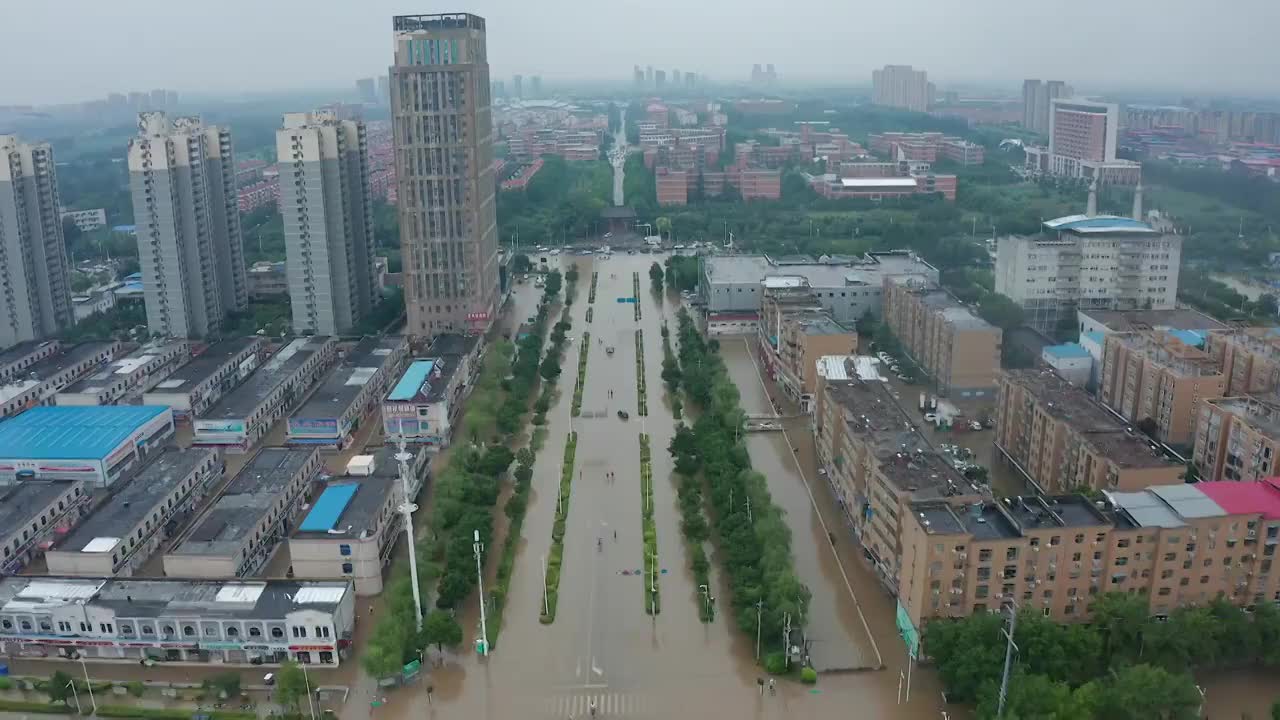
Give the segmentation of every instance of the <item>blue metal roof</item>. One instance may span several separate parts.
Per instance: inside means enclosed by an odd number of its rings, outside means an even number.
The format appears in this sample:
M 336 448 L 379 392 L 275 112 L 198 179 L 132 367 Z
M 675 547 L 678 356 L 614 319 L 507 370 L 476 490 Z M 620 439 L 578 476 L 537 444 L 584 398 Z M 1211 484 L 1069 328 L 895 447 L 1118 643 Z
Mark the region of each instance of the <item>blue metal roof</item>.
M 1200 347 L 1204 345 L 1205 338 L 1202 333 L 1190 330 L 1170 330 L 1169 334 L 1177 338 L 1182 342 L 1193 347 Z
M 1105 334 L 1100 331 L 1092 331 L 1081 334 L 1081 337 L 1086 338 L 1099 345 L 1103 345 L 1105 341 Z
M 436 361 L 432 360 L 414 360 L 409 366 L 389 394 L 388 399 L 394 401 L 405 401 L 413 399 L 419 392 L 434 368 Z
M 160 415 L 171 411 L 165 406 L 54 406 L 33 408 L 17 416 L 0 423 L 0 456 L 11 459 L 76 460 L 102 460 L 140 427 Z
M 334 528 L 347 506 L 355 495 L 360 486 L 354 482 L 350 484 L 330 485 L 321 494 L 310 511 L 299 526 L 299 531 L 326 532 Z
M 1127 217 L 1108 215 L 1094 216 L 1080 215 L 1073 215 L 1054 219 L 1044 222 L 1044 226 L 1050 230 L 1074 232 L 1097 233 L 1158 234 L 1149 224 Z
M 1081 345 L 1074 343 L 1059 344 L 1061 345 L 1047 346 L 1042 351 L 1052 356 L 1062 358 L 1086 358 L 1091 356 Z

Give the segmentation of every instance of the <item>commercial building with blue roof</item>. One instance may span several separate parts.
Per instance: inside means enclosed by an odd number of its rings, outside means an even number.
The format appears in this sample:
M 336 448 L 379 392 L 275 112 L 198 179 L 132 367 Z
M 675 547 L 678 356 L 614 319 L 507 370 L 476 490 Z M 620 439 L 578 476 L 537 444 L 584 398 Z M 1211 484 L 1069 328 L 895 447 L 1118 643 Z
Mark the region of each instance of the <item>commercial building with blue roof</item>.
M 108 487 L 134 467 L 138 466 L 150 451 L 163 445 L 175 432 L 171 408 L 156 406 L 75 406 L 69 407 L 37 407 L 0 423 L 0 484 L 29 479 L 66 479 L 83 480 L 88 487 Z

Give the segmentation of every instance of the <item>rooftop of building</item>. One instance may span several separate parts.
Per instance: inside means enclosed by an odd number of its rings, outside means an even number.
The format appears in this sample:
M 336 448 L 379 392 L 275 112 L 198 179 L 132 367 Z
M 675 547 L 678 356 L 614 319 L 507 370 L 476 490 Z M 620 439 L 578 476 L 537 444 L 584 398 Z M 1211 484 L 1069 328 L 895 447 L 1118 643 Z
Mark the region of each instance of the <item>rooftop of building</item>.
M 119 617 L 173 617 L 282 619 L 291 612 L 307 609 L 329 612 L 336 610 L 352 590 L 348 581 L 301 581 L 283 580 L 249 581 L 119 578 L 115 579 L 14 576 L 0 579 L 0 613 L 49 613 L 61 607 L 91 605 L 112 608 Z
M 1280 440 L 1280 396 L 1272 393 L 1264 395 L 1254 395 L 1235 397 L 1207 398 L 1201 401 L 1236 416 L 1262 434 L 1273 440 Z
M 453 333 L 444 333 L 435 336 L 429 346 L 427 351 L 430 356 L 468 355 L 474 351 L 482 339 L 479 335 L 464 335 Z
M 369 336 L 361 339 L 348 351 L 341 361 L 326 374 L 315 391 L 290 417 L 296 418 L 317 419 L 337 418 L 347 411 L 367 383 L 380 371 L 390 371 L 394 354 L 407 348 L 407 340 L 402 336 Z
M 802 311 L 785 315 L 783 319 L 784 324 L 790 323 L 795 324 L 798 330 L 806 335 L 812 336 L 849 334 L 852 332 L 833 319 L 825 312 Z
M 5 532 L 11 532 L 24 528 L 32 519 L 73 486 L 76 481 L 66 480 L 50 481 L 31 480 L 0 487 L 0 527 Z
M 934 450 L 926 438 L 920 433 L 904 410 L 893 399 L 884 381 L 859 379 L 857 362 L 852 358 L 847 358 L 845 364 L 847 380 L 827 382 L 825 386 L 829 399 L 841 407 L 850 433 L 859 437 L 870 446 L 879 462 L 881 473 L 901 491 L 910 492 L 915 499 L 947 497 L 978 492 L 977 488 Z
M 28 388 L 45 381 L 119 344 L 115 342 L 87 342 L 69 346 L 64 346 L 58 351 L 31 364 L 20 373 L 14 375 L 12 384 L 0 385 L 0 401 L 5 401 Z M 14 392 L 9 389 L 21 385 L 25 385 L 21 391 Z
M 1108 344 L 1114 342 L 1122 344 L 1135 353 L 1140 354 L 1149 361 L 1178 374 L 1189 377 L 1216 376 L 1222 375 L 1219 363 L 1211 355 L 1167 332 L 1159 331 L 1133 331 L 1135 332 L 1111 333 L 1106 340 Z
M 763 282 L 767 276 L 803 276 L 812 287 L 840 287 L 866 285 L 880 286 L 884 275 L 916 272 L 936 276 L 937 270 L 910 251 L 893 251 L 881 253 L 869 253 L 861 257 L 827 256 L 816 258 L 809 256 L 798 256 L 775 258 L 764 255 L 720 255 L 707 257 L 704 261 L 704 272 L 711 283 L 747 284 Z
M 182 449 L 169 447 L 164 449 L 125 482 L 117 484 L 118 489 L 77 526 L 69 535 L 57 544 L 56 550 L 71 552 L 110 552 L 141 522 L 184 480 L 200 465 L 215 455 L 214 451 L 196 448 Z
M 829 181 L 833 183 L 838 182 L 844 188 L 915 188 L 919 185 L 914 177 L 848 177 L 838 178 L 833 175 Z
M 183 353 L 190 345 L 185 341 L 163 340 L 147 344 L 97 369 L 61 390 L 58 394 L 99 393 L 120 376 L 133 374 L 139 367 L 145 366 L 159 356 Z
M 226 487 L 206 513 L 197 520 L 192 529 L 183 540 L 169 551 L 169 555 L 232 556 L 246 542 L 261 518 L 275 507 L 291 481 L 317 451 L 313 449 L 296 449 L 270 447 L 261 449 Z
M 1074 343 L 1065 343 L 1058 345 L 1046 346 L 1043 350 L 1044 353 L 1059 359 L 1083 359 L 1092 357 L 1081 345 Z
M 1179 308 L 1163 310 L 1134 310 L 1130 311 L 1108 310 L 1080 310 L 1079 312 L 1104 326 L 1109 330 L 1116 332 L 1150 329 L 1219 330 L 1228 328 L 1225 324 L 1205 314 L 1190 308 Z
M 1175 465 L 1157 450 L 1139 433 L 1130 430 L 1081 388 L 1072 384 L 1051 371 L 1025 369 L 1003 371 L 1006 381 L 1022 387 L 1037 399 L 1042 410 L 1057 419 L 1065 422 L 1097 450 L 1119 466 L 1129 468 L 1155 468 Z
M 266 399 L 275 389 L 326 345 L 334 342 L 334 338 L 327 336 L 314 336 L 293 339 L 277 351 L 239 386 L 224 396 L 201 417 L 213 419 L 241 419 L 246 417 Z
M 227 363 L 253 345 L 263 342 L 259 337 L 245 337 L 228 339 L 211 344 L 185 364 L 155 386 L 150 392 L 157 393 L 185 393 L 191 391 L 216 373 Z
M 1194 486 L 1230 514 L 1260 513 L 1264 519 L 1271 520 L 1280 519 L 1280 479 L 1272 478 L 1262 482 L 1208 481 L 1198 483 Z
M 1123 527 L 1159 527 L 1172 528 L 1185 526 L 1188 519 L 1227 516 L 1227 511 L 1194 484 L 1155 486 L 1133 492 L 1109 492 L 1107 495 Z
M 1054 496 L 1027 496 L 1005 497 L 993 502 L 976 501 L 969 503 L 958 503 L 953 500 L 915 501 L 909 506 L 928 534 L 969 534 L 977 541 L 982 541 L 1018 538 L 1031 532 L 1069 528 L 1102 527 L 1110 526 L 1113 522 L 1088 499 L 1078 495 L 1058 495 Z
M 1045 221 L 1042 226 L 1049 232 L 1063 232 L 1082 236 L 1105 235 L 1147 236 L 1158 236 L 1162 234 L 1144 222 L 1126 217 L 1111 215 L 1091 215 L 1076 214 Z
M 348 475 L 331 479 L 317 498 L 292 537 L 299 539 L 364 539 L 379 528 L 379 514 L 386 503 L 387 497 L 397 488 L 399 467 L 395 457 L 397 450 L 385 446 L 373 453 L 374 469 L 372 475 L 362 476 Z
M 32 340 L 18 343 L 0 351 L 0 368 L 16 363 L 32 355 L 42 351 L 50 344 L 59 345 L 59 341 L 53 340 L 36 341 Z
M 32 408 L 0 423 L 0 456 L 9 459 L 52 460 L 102 460 L 141 427 L 162 414 L 170 413 L 170 408 L 162 406 L 44 406 Z

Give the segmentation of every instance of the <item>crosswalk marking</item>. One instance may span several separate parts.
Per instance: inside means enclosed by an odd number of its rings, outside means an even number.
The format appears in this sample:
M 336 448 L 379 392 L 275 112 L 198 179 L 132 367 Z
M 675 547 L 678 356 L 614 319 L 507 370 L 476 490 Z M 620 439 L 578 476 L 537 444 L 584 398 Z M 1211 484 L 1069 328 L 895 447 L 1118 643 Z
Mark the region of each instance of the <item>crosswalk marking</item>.
M 642 718 L 650 710 L 642 697 L 628 693 L 610 692 L 586 692 L 562 695 L 548 699 L 546 708 L 550 718 L 590 718 L 590 708 L 594 701 L 597 711 L 597 717 L 602 718 L 620 717 L 625 718 Z

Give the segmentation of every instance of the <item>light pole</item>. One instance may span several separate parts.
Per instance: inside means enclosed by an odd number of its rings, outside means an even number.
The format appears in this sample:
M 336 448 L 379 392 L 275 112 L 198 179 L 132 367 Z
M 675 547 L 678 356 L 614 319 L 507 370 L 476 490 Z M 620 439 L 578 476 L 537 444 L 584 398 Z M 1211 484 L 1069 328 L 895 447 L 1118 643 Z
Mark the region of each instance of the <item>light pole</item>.
M 415 543 L 412 521 L 412 513 L 417 510 L 417 505 L 411 501 L 409 477 L 410 473 L 408 462 L 413 456 L 406 450 L 403 432 L 398 440 L 399 450 L 395 456 L 399 464 L 403 499 L 398 508 L 403 517 L 410 562 L 411 582 L 414 601 L 414 613 L 417 632 L 421 633 L 423 627 L 422 608 Z
M 760 658 L 761 640 L 761 630 L 762 616 L 763 600 L 761 599 L 756 602 L 757 614 L 757 631 L 755 655 L 757 662 Z
M 95 699 L 85 661 L 82 653 L 78 653 L 78 659 L 82 667 L 83 672 L 88 690 L 93 712 L 96 716 L 97 710 L 96 701 Z
M 76 704 L 77 714 L 83 714 L 79 699 L 78 698 L 78 692 L 74 685 L 74 680 L 68 682 L 67 686 L 72 690 L 74 699 Z
M 480 654 L 486 656 L 488 651 L 484 593 L 483 592 L 483 585 L 481 555 L 483 550 L 483 545 L 480 540 L 478 529 L 473 531 L 473 549 L 476 561 L 478 590 L 479 596 L 481 631 L 481 637 L 479 647 Z
M 656 578 L 658 559 L 658 555 L 656 549 L 651 556 L 652 560 L 651 573 L 650 596 L 651 614 L 656 622 L 656 607 L 655 603 L 656 593 Z
M 1007 629 L 1001 629 L 1007 639 L 1006 651 L 998 702 L 997 718 L 1003 717 L 1003 710 L 1005 703 L 1013 655 L 1018 650 L 1014 640 L 1016 625 L 1017 611 L 1015 606 L 1011 604 L 1009 608 L 1009 621 Z
M 547 568 L 546 565 L 546 555 L 541 556 L 543 588 L 544 602 L 544 614 L 549 616 L 549 597 L 546 579 Z
M 313 698 L 309 683 L 309 676 L 307 670 L 307 663 L 300 663 L 304 677 L 304 685 L 307 692 L 310 714 L 312 720 L 316 720 L 316 716 Z
M 703 593 L 708 616 L 710 615 L 710 608 L 711 610 L 710 601 L 709 586 L 705 584 L 700 584 L 699 587 L 700 591 Z

